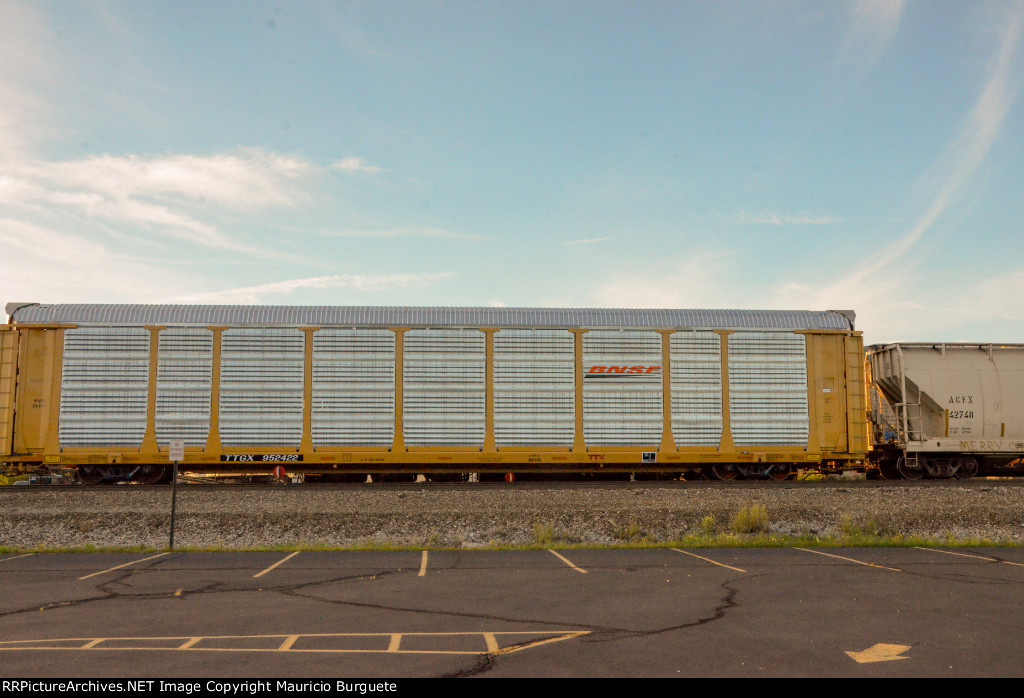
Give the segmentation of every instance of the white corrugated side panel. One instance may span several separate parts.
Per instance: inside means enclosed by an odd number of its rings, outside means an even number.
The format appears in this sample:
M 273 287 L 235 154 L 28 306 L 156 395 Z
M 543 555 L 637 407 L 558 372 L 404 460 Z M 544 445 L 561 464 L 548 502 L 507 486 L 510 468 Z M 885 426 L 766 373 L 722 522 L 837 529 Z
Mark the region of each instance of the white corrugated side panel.
M 200 447 L 205 445 L 210 430 L 211 414 L 213 347 L 213 331 L 196 328 L 168 328 L 159 333 L 155 427 L 158 444 L 166 448 L 171 440 L 183 440 L 187 446 Z
M 575 426 L 574 336 L 569 332 L 561 330 L 526 330 L 513 329 L 496 332 L 494 347 L 494 431 L 497 446 L 572 446 Z
M 301 441 L 303 425 L 304 333 L 296 329 L 253 328 L 249 329 L 230 329 L 223 332 L 222 339 L 219 425 L 222 444 L 226 447 L 253 446 L 299 447 Z
M 484 333 L 476 330 L 409 330 L 404 336 L 403 404 L 404 440 L 408 446 L 483 446 L 486 426 L 486 353 Z
M 805 339 L 802 334 L 770 332 L 737 332 L 729 336 L 729 381 L 731 428 L 735 446 L 806 446 L 808 439 L 807 369 Z
M 717 333 L 704 331 L 682 331 L 670 334 L 671 380 L 671 409 L 673 438 L 677 446 L 718 446 L 721 440 L 722 424 L 721 340 Z
M 312 438 L 315 447 L 336 446 L 389 446 L 393 443 L 395 412 L 395 334 L 389 330 L 322 329 L 313 334 Z
M 584 438 L 587 446 L 637 446 L 655 449 L 660 445 L 663 429 L 662 339 L 660 333 L 648 331 L 590 331 L 583 335 L 583 350 Z M 645 370 L 652 367 L 659 367 L 656 372 L 636 374 L 623 373 L 605 377 L 587 377 L 594 366 L 625 368 L 641 367 Z
M 97 446 L 141 447 L 147 422 L 150 332 L 142 328 L 91 327 L 66 330 L 64 339 L 59 424 L 59 436 L 62 447 Z

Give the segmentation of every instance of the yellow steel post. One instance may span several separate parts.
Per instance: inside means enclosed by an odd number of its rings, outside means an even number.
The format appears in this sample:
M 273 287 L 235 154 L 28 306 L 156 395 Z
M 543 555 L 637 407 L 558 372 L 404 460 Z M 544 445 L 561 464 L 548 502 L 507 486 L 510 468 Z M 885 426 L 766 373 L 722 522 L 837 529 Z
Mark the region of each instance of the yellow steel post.
M 320 328 L 299 328 L 305 334 L 304 357 L 304 387 L 303 410 L 303 431 L 299 449 L 301 453 L 310 454 L 314 451 L 311 429 L 312 423 L 312 393 L 313 371 L 313 353 L 314 333 Z
M 211 384 L 211 402 L 210 429 L 207 442 L 204 448 L 204 454 L 218 454 L 223 450 L 219 430 L 219 415 L 222 337 L 223 332 L 228 327 L 206 327 L 213 332 L 213 350 Z
M 49 408 L 44 417 L 41 432 L 45 434 L 44 455 L 59 456 L 61 449 L 59 437 L 59 422 L 63 350 L 65 329 L 60 329 L 46 331 L 46 349 L 51 359 L 44 377 L 43 394 L 48 395 L 49 403 Z
M 581 329 L 570 330 L 574 336 L 575 372 L 575 435 L 572 450 L 573 454 L 584 454 L 586 450 L 584 435 L 583 382 L 583 335 L 589 330 Z
M 158 358 L 159 354 L 159 333 L 164 327 L 149 326 L 145 327 L 150 333 L 150 346 L 147 407 L 147 422 L 145 434 L 141 444 L 140 453 L 157 453 L 159 449 L 155 432 L 155 418 L 157 399 Z
M 826 445 L 824 419 L 821 401 L 821 389 L 818 385 L 821 379 L 818 357 L 820 350 L 820 343 L 825 340 L 821 335 L 805 334 L 806 354 L 808 401 L 808 436 L 807 451 L 818 452 Z
M 720 335 L 721 347 L 721 373 L 722 395 L 722 434 L 718 452 L 736 451 L 731 430 L 731 413 L 730 406 L 728 337 L 734 332 L 731 330 L 715 330 Z
M 402 453 L 406 451 L 404 440 L 403 406 L 404 398 L 404 334 L 408 328 L 390 328 L 395 334 L 395 401 L 394 406 L 395 418 L 393 442 L 391 449 L 392 453 Z
M 677 450 L 672 429 L 671 394 L 671 365 L 670 338 L 674 330 L 658 330 L 662 337 L 662 354 L 663 396 L 663 435 L 659 450 L 663 452 Z
M 0 330 L 0 456 L 10 455 L 13 450 L 13 425 L 15 409 L 15 393 L 17 369 L 18 347 L 18 330 L 12 326 L 2 326 Z
M 485 437 L 482 452 L 487 453 L 496 453 L 497 451 L 494 433 L 494 338 L 499 329 L 481 329 L 485 334 L 485 379 L 486 383 L 485 396 Z
M 863 341 L 861 334 L 850 334 L 845 339 L 846 367 L 847 421 L 849 453 L 856 455 L 866 454 L 869 448 L 867 417 L 868 406 Z

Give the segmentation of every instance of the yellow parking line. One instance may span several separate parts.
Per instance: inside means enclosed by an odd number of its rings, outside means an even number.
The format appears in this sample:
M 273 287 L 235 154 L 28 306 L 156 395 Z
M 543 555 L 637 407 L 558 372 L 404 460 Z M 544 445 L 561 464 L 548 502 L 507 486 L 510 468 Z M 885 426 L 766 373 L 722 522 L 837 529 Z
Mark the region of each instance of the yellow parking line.
M 258 578 L 264 575 L 290 559 L 297 555 L 301 551 L 295 551 L 257 574 L 253 575 L 254 578 Z
M 999 562 L 994 558 L 977 555 L 961 553 L 931 548 L 927 548 L 919 546 L 915 546 L 915 548 L 923 550 L 951 555 L 952 555 L 985 560 L 991 562 Z
M 166 552 L 149 557 L 129 562 L 104 570 L 80 577 L 79 580 L 83 580 L 97 576 L 142 562 L 158 558 L 170 554 Z
M 536 641 L 520 645 L 515 645 L 501 649 L 489 654 L 498 655 L 509 654 L 547 644 L 572 639 L 589 634 L 590 631 L 579 631 L 564 635 Z
M 34 555 L 34 553 L 27 553 L 29 554 L 25 554 L 11 557 L 2 559 L 0 559 L 0 562 L 17 559 Z
M 875 568 L 898 572 L 902 572 L 902 570 L 869 563 L 854 559 L 814 550 L 796 547 L 793 549 L 843 560 L 870 567 Z
M 423 577 L 426 573 L 428 557 L 428 553 L 427 549 L 422 551 L 421 565 L 419 571 L 418 576 Z
M 671 550 L 694 557 L 712 564 L 718 566 L 743 573 L 745 573 L 745 570 L 727 565 L 695 554 L 681 549 L 671 548 Z
M 286 652 L 292 654 L 401 654 L 502 655 L 585 636 L 590 634 L 590 630 L 558 630 L 544 629 L 447 632 L 316 632 L 312 634 L 290 635 L 217 636 L 145 638 L 69 638 L 18 641 L 14 640 L 0 641 L 0 652 L 67 652 L 71 651 L 132 652 L 152 651 L 157 652 L 187 651 L 192 652 Z M 443 643 L 446 638 L 483 638 L 484 650 L 421 649 L 404 650 L 399 647 L 405 637 L 416 637 L 422 641 Z M 316 647 L 326 640 L 360 639 L 358 638 L 383 638 L 388 640 L 387 649 L 372 649 L 356 647 Z M 238 641 L 234 645 L 262 639 L 274 639 L 282 641 L 275 647 L 245 647 L 231 646 L 230 641 Z M 218 647 L 202 647 L 197 645 L 206 640 L 219 640 Z M 537 638 L 520 644 L 514 644 L 516 637 Z M 308 641 L 303 649 L 295 649 L 296 644 L 301 638 Z M 177 646 L 165 645 L 154 646 L 154 642 L 166 643 L 177 640 Z M 507 640 L 513 644 L 501 648 L 500 640 Z M 135 645 L 125 644 L 135 640 Z
M 578 567 L 568 559 L 557 552 L 549 549 L 549 552 L 557 557 L 561 560 L 567 565 L 571 568 L 578 572 L 585 574 L 588 572 Z
M 278 648 L 279 651 L 286 651 L 291 649 L 291 648 L 299 638 L 299 635 L 291 635 L 286 638 Z
M 376 653 L 462 655 L 503 655 L 587 635 L 591 631 L 553 630 L 530 630 L 532 631 L 372 633 L 337 633 L 280 635 L 222 636 L 122 637 L 42 639 L 22 641 L 0 641 L 0 653 L 10 651 L 172 651 L 253 653 L 258 652 L 282 652 L 304 654 L 335 654 Z M 486 650 L 415 649 L 405 650 L 399 646 L 406 635 L 429 641 L 432 637 L 438 642 L 450 637 L 482 637 Z M 349 638 L 388 638 L 387 649 L 373 649 L 354 647 L 315 647 L 320 638 L 342 640 Z M 223 641 L 237 640 L 241 642 L 273 637 L 282 641 L 276 648 L 224 646 Z M 548 636 L 517 644 L 511 644 L 503 648 L 499 643 L 499 638 L 506 638 L 513 642 L 517 636 L 539 636 Z M 204 640 L 218 640 L 222 643 L 216 647 L 196 646 Z M 154 641 L 178 641 L 177 646 L 153 646 Z M 305 638 L 309 640 L 306 647 L 295 650 L 296 641 Z M 129 641 L 138 641 L 138 646 L 125 645 Z
M 916 546 L 914 547 L 918 549 L 951 555 L 961 556 L 965 557 L 985 560 L 990 562 L 994 562 L 1018 566 L 1024 566 L 1024 564 L 1008 561 L 986 556 L 956 552 L 939 549 Z

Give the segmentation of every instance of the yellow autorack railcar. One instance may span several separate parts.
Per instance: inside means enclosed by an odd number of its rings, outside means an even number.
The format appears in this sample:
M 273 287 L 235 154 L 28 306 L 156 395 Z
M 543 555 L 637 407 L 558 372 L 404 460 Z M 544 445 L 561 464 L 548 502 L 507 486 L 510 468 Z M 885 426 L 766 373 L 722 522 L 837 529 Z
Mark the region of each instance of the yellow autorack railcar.
M 784 479 L 797 469 L 837 470 L 861 466 L 867 447 L 863 345 L 850 311 L 261 306 L 10 304 L 10 324 L 0 328 L 0 460 L 12 468 L 74 469 L 84 483 L 119 478 L 153 483 L 165 477 L 170 442 L 185 442 L 185 468 L 196 472 L 270 471 L 279 464 L 296 473 L 704 472 L 714 477 L 761 476 Z

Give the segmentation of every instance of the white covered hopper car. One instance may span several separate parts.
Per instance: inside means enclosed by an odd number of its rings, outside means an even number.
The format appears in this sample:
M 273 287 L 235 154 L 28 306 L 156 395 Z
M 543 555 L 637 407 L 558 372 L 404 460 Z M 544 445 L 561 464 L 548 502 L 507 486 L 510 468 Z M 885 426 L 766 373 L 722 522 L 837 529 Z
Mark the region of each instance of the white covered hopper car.
M 0 460 L 8 468 L 74 469 L 84 482 L 128 478 L 151 482 L 165 477 L 170 441 L 185 441 L 185 469 L 198 472 L 251 471 L 284 465 L 290 473 L 325 474 L 513 472 L 704 472 L 727 480 L 741 475 L 785 478 L 799 468 L 834 470 L 863 466 L 867 448 L 863 347 L 850 311 L 650 310 L 587 309 L 10 304 L 10 325 L 0 326 Z
M 1000 474 L 1024 456 L 1024 345 L 1013 344 L 917 343 L 897 343 L 869 347 L 866 351 L 870 381 L 874 391 L 871 402 L 874 449 L 872 459 L 887 478 L 955 477 L 970 478 L 977 474 Z

